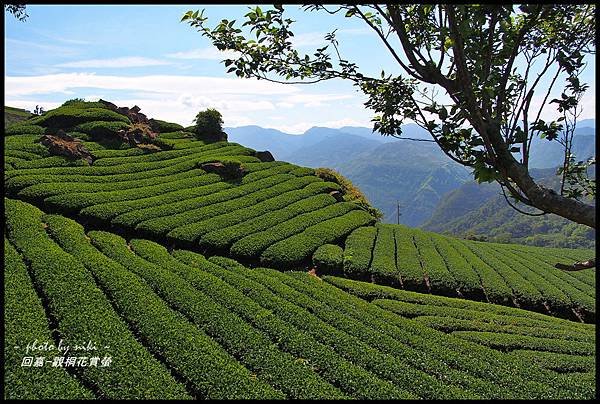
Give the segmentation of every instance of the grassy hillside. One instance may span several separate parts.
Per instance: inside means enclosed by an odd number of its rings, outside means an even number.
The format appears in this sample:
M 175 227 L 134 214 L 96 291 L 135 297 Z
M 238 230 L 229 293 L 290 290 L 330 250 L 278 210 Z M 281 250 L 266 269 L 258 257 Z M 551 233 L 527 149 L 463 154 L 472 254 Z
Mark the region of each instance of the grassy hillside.
M 4 109 L 4 126 L 5 128 L 13 124 L 27 119 L 34 115 L 30 112 L 23 109 L 5 106 Z
M 341 189 L 338 184 L 322 180 L 314 174 L 314 170 L 279 161 L 262 162 L 255 151 L 235 143 L 197 140 L 187 131 L 161 133 L 156 142 L 163 150 L 151 150 L 104 142 L 98 133 L 128 126 L 123 116 L 101 108 L 78 108 L 62 107 L 34 120 L 41 125 L 53 125 L 55 121 L 68 121 L 70 134 L 87 140 L 82 143 L 92 154 L 93 161 L 90 166 L 82 160 L 49 155 L 47 149 L 38 143 L 40 135 L 17 135 L 18 130 L 33 132 L 41 126 L 24 125 L 8 128 L 16 135 L 7 137 L 5 144 L 5 185 L 9 194 L 58 212 L 76 217 L 91 225 L 138 235 L 196 249 L 205 252 L 230 254 L 245 261 L 270 265 L 301 265 L 309 263 L 312 253 L 323 243 L 340 242 L 355 228 L 373 223 L 376 219 L 354 202 L 339 202 L 328 193 Z M 238 176 L 229 178 L 203 169 L 202 164 L 213 161 L 235 164 L 241 169 Z
M 284 273 L 270 269 L 249 269 L 228 258 L 208 258 L 186 250 L 169 251 L 159 244 L 141 239 L 128 240 L 106 231 L 87 231 L 74 220 L 44 212 L 22 201 L 5 199 L 5 256 L 6 294 L 5 398 L 168 398 L 191 399 L 282 398 L 317 399 L 350 398 L 364 399 L 593 398 L 595 394 L 595 327 L 501 306 L 420 295 L 332 277 L 324 281 L 305 273 Z M 90 340 L 97 346 L 98 364 L 80 367 L 45 367 L 30 369 L 20 366 L 24 342 L 34 337 L 69 344 Z
M 343 252 L 331 260 L 324 270 L 342 273 L 348 277 L 420 292 L 462 297 L 505 305 L 511 305 L 571 319 L 582 318 L 590 322 L 595 322 L 595 268 L 576 272 L 564 272 L 553 267 L 554 263 L 572 259 L 587 259 L 594 256 L 593 250 L 552 249 L 462 240 L 399 225 L 380 224 L 374 227 L 363 227 L 356 230 L 346 239 Z M 316 260 L 317 265 L 325 259 Z

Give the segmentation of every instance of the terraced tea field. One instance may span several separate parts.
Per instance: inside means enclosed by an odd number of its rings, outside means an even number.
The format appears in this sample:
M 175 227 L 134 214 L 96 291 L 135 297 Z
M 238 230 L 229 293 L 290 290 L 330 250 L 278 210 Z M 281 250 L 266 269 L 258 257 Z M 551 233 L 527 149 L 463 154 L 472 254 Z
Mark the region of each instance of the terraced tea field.
M 394 225 L 382 225 L 357 203 L 344 201 L 339 184 L 322 180 L 312 169 L 270 159 L 264 154 L 235 143 L 198 136 L 177 124 L 151 119 L 152 135 L 142 134 L 126 113 L 117 113 L 102 103 L 70 102 L 57 109 L 7 127 L 4 140 L 5 228 L 5 398 L 194 399 L 592 399 L 595 395 L 595 324 L 595 298 L 595 269 L 576 272 L 561 272 L 551 266 L 558 260 L 588 258 L 592 251 L 552 249 L 466 241 Z M 60 155 L 45 135 L 67 132 L 63 139 L 79 157 Z M 94 353 L 61 357 L 59 346 L 86 347 Z M 122 140 L 131 133 L 142 138 Z
M 345 241 L 345 249 L 331 257 L 328 269 L 333 272 L 342 273 L 351 278 L 366 280 L 403 289 L 450 296 L 455 296 L 524 308 L 568 318 L 580 318 L 590 322 L 595 322 L 595 269 L 572 272 L 560 271 L 552 265 L 564 259 L 583 259 L 594 256 L 593 251 L 584 250 L 552 249 L 462 240 L 399 225 L 378 224 L 373 226 L 356 229 Z M 317 260 L 321 251 L 316 251 Z
M 216 256 L 209 258 L 188 250 L 169 251 L 161 245 L 145 239 L 127 239 L 106 231 L 86 231 L 81 224 L 58 214 L 47 214 L 25 202 L 5 198 L 5 334 L 6 398 L 274 398 L 442 399 L 463 398 L 593 398 L 595 394 L 595 326 L 486 303 L 414 293 L 341 278 L 327 277 L 323 280 L 303 272 L 285 272 L 264 268 L 249 269 L 230 259 Z M 34 338 L 74 344 L 90 340 L 112 361 L 106 366 L 23 368 L 24 342 Z
M 89 224 L 172 243 L 206 252 L 228 254 L 242 260 L 270 266 L 300 266 L 309 263 L 313 252 L 323 243 L 341 242 L 354 228 L 375 223 L 375 219 L 358 205 L 350 202 L 338 202 L 330 193 L 340 189 L 339 185 L 319 179 L 311 169 L 277 161 L 261 162 L 254 150 L 226 141 L 207 143 L 193 138 L 191 133 L 183 131 L 161 133 L 157 143 L 168 149 L 154 152 L 138 148 L 108 148 L 100 141 L 83 141 L 93 157 L 92 165 L 60 156 L 50 156 L 46 148 L 38 143 L 44 128 L 30 125 L 29 121 L 9 132 L 5 146 L 5 184 L 8 194 L 61 213 L 77 217 Z M 111 112 L 96 108 L 80 109 L 87 113 L 83 116 L 75 114 L 78 110 L 61 107 L 39 122 L 47 123 L 62 117 L 70 126 L 87 119 L 99 119 L 74 126 L 74 136 L 89 139 L 94 138 L 94 132 L 104 120 L 112 118 Z M 201 164 L 213 161 L 233 161 L 243 167 L 243 177 L 230 179 L 202 170 Z M 121 119 L 109 123 L 120 125 Z M 94 124 L 87 129 L 80 126 Z

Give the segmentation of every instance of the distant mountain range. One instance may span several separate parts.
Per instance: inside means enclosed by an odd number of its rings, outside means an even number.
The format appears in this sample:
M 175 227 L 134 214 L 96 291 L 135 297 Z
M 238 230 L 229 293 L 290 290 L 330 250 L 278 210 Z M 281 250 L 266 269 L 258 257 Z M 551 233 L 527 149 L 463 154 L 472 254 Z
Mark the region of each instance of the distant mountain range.
M 337 129 L 313 127 L 302 135 L 290 135 L 279 131 L 252 126 L 253 127 L 225 128 L 230 140 L 253 148 L 270 150 L 276 158 L 296 164 L 311 167 L 326 167 L 333 168 L 349 179 L 361 189 L 371 203 L 383 212 L 385 222 L 397 222 L 397 203 L 401 205 L 400 223 L 416 227 L 429 217 L 443 194 L 457 187 L 470 178 L 469 171 L 451 160 L 434 144 L 427 142 L 407 141 L 372 133 L 371 128 L 347 127 Z M 420 139 L 427 139 L 428 133 L 416 125 L 412 124 L 403 128 L 404 136 Z
M 372 204 L 384 213 L 384 222 L 396 222 L 398 201 L 400 205 L 400 223 L 412 226 L 420 226 L 430 218 L 439 203 L 446 198 L 445 194 L 458 188 L 473 178 L 469 170 L 450 160 L 434 143 L 414 141 L 382 136 L 365 127 L 343 127 L 338 129 L 319 127 L 313 127 L 301 135 L 292 135 L 273 129 L 266 129 L 256 125 L 232 128 L 225 128 L 230 140 L 258 150 L 268 150 L 278 159 L 309 167 L 327 167 L 335 169 L 348 178 L 362 190 Z M 559 143 L 535 138 L 529 163 L 531 168 L 557 167 L 562 161 L 562 151 Z M 583 120 L 578 123 L 573 149 L 578 159 L 587 158 L 595 154 L 595 120 Z M 403 137 L 418 139 L 430 139 L 429 133 L 415 124 L 403 125 Z M 474 209 L 480 206 L 481 197 L 470 202 Z

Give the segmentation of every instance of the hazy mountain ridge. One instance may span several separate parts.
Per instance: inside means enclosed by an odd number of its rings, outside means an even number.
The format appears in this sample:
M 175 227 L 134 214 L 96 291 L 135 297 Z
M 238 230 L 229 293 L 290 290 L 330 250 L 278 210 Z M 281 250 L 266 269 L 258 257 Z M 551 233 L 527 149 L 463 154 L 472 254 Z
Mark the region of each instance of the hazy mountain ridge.
M 311 167 L 328 167 L 337 170 L 361 189 L 373 205 L 384 213 L 384 221 L 396 223 L 397 219 L 397 204 L 399 200 L 401 213 L 400 222 L 410 226 L 419 226 L 429 219 L 442 199 L 450 197 L 447 193 L 456 189 L 471 179 L 470 170 L 452 161 L 433 143 L 402 140 L 372 132 L 371 128 L 346 126 L 338 129 L 319 127 L 313 127 L 301 135 L 291 135 L 275 129 L 265 129 L 258 126 L 247 126 L 236 128 L 226 128 L 230 141 L 238 142 L 258 150 L 270 150 L 277 159 Z M 558 143 L 536 138 L 533 143 L 530 165 L 533 169 L 557 166 L 562 160 L 562 150 Z M 578 160 L 590 157 L 595 151 L 595 120 L 583 120 L 578 123 L 573 150 Z M 414 124 L 403 125 L 402 138 L 429 139 L 429 133 Z M 478 197 L 471 203 L 467 203 L 457 211 L 455 215 L 445 217 L 447 222 L 481 206 L 482 197 Z M 483 185 L 479 191 L 489 200 L 490 189 Z
M 509 206 L 501 193 L 499 185 L 495 183 L 478 184 L 471 180 L 444 196 L 428 221 L 421 226 L 425 230 L 462 237 L 483 237 L 490 241 L 518 243 L 541 246 L 576 248 L 580 247 L 589 248 L 595 248 L 595 231 L 583 225 L 579 225 L 561 217 L 551 214 L 540 216 L 530 216 L 519 213 Z M 555 175 L 556 169 L 545 169 L 541 170 L 532 170 L 532 175 L 545 185 L 558 189 L 560 179 Z M 535 210 L 519 205 L 520 209 L 533 212 Z

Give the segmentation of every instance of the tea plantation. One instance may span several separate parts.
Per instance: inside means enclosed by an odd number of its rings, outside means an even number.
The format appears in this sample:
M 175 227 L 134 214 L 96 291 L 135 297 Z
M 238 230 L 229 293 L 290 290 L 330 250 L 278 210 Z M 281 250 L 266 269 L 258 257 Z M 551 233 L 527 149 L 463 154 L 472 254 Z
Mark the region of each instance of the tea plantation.
M 5 186 L 10 195 L 106 228 L 139 235 L 213 253 L 220 252 L 244 260 L 271 266 L 293 264 L 298 266 L 310 263 L 311 254 L 322 244 L 341 242 L 353 229 L 375 223 L 375 218 L 357 204 L 350 202 L 338 202 L 330 193 L 340 189 L 338 184 L 325 181 L 314 175 L 314 170 L 278 161 L 261 162 L 255 151 L 234 143 L 197 141 L 190 132 L 180 131 L 160 134 L 157 143 L 166 149 L 152 152 L 138 148 L 109 148 L 101 142 L 86 141 L 82 142 L 94 157 L 92 165 L 62 156 L 49 156 L 46 148 L 38 143 L 45 128 L 28 124 L 10 126 L 5 142 Z M 34 118 L 36 122 L 48 123 L 61 115 L 55 111 L 67 110 L 65 126 L 90 119 L 89 115 L 97 114 L 98 125 L 113 117 L 112 112 L 101 108 L 84 108 L 62 107 L 47 113 L 47 119 Z M 236 178 L 225 178 L 221 175 L 203 170 L 202 164 L 215 161 L 235 163 L 243 169 L 243 174 Z M 93 138 L 93 124 L 89 132 L 80 136 L 78 130 L 87 130 L 80 124 L 74 127 L 73 137 Z M 290 247 L 297 253 L 292 264 L 288 255 Z M 76 115 L 71 111 L 83 111 L 86 115 Z M 122 120 L 109 121 L 120 126 Z
M 330 276 L 324 281 L 303 272 L 284 272 L 263 268 L 249 269 L 230 259 L 216 256 L 209 259 L 193 251 L 177 250 L 170 253 L 165 247 L 144 239 L 127 240 L 118 235 L 103 231 L 86 231 L 79 223 L 59 215 L 48 214 L 22 201 L 5 199 L 6 336 L 5 354 L 6 390 L 9 397 L 132 398 L 419 398 L 589 398 L 594 396 L 595 327 L 512 308 L 402 291 Z M 34 337 L 64 340 L 67 344 L 90 340 L 108 351 L 112 360 L 110 366 L 21 368 L 22 341 Z
M 5 398 L 198 399 L 589 399 L 595 397 L 595 323 L 595 286 L 595 269 L 563 273 L 552 266 L 558 259 L 587 259 L 592 251 L 551 249 L 466 241 L 400 226 L 376 224 L 376 219 L 359 204 L 342 200 L 339 184 L 321 179 L 310 169 L 265 158 L 263 154 L 235 143 L 206 138 L 176 124 L 151 119 L 154 133 L 136 145 L 118 139 L 138 127 L 127 114 L 115 112 L 102 103 L 68 102 L 61 107 L 7 127 L 4 140 L 5 197 L 4 228 Z M 62 130 L 69 148 L 91 155 L 90 160 L 57 153 L 39 141 Z
M 317 268 L 322 261 L 326 271 L 343 274 L 348 277 L 420 292 L 459 297 L 524 308 L 571 319 L 581 319 L 588 322 L 595 322 L 595 269 L 569 272 L 554 268 L 553 264 L 565 259 L 584 259 L 595 256 L 592 250 L 553 249 L 462 240 L 400 225 L 379 224 L 375 226 L 362 227 L 352 232 L 345 241 L 344 250 L 324 252 L 332 246 L 323 246 L 315 253 L 314 260 Z

